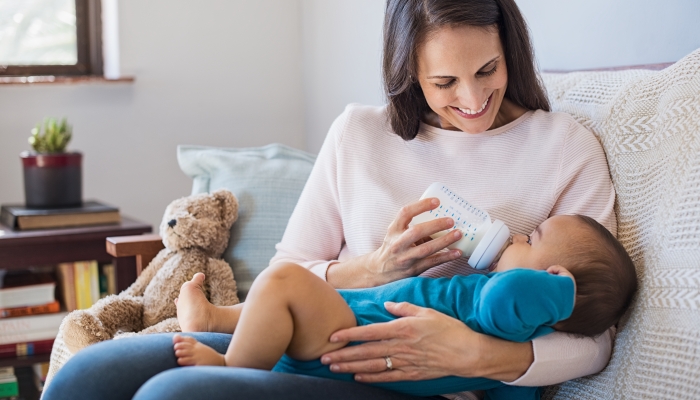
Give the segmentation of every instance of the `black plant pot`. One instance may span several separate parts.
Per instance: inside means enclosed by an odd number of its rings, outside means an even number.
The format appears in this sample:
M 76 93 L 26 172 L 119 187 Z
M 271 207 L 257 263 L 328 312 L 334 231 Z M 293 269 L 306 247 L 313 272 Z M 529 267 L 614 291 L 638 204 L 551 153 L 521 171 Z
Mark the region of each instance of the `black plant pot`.
M 36 153 L 24 152 L 20 155 L 23 165 L 25 200 L 26 207 L 37 208 L 48 208 L 74 207 L 82 205 L 82 153 Z

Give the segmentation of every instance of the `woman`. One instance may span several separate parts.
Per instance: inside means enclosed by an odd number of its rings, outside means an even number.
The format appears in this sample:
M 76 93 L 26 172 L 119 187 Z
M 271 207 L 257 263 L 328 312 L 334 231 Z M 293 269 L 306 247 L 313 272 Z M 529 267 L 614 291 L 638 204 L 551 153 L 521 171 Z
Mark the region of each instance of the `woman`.
M 550 113 L 546 95 L 537 77 L 526 25 L 513 0 L 388 0 L 384 36 L 384 81 L 389 103 L 386 107 L 349 106 L 332 126 L 272 263 L 285 260 L 305 266 L 336 288 L 369 287 L 416 275 L 443 276 L 472 272 L 459 252 L 442 250 L 458 238 L 447 235 L 435 240 L 423 239 L 453 225 L 448 217 L 407 228 L 413 217 L 433 207 L 429 200 L 415 201 L 429 184 L 438 180 L 505 222 L 514 233 L 528 234 L 550 215 L 576 213 L 593 217 L 615 234 L 614 193 L 602 149 L 594 136 L 565 114 Z M 371 342 L 328 353 L 321 359 L 335 371 L 355 373 L 356 381 L 371 382 L 435 378 L 449 375 L 486 377 L 525 387 L 552 384 L 601 370 L 609 359 L 612 330 L 597 339 L 575 339 L 556 332 L 528 343 L 513 343 L 474 333 L 460 322 L 435 311 L 399 303 L 387 309 L 402 318 L 388 323 L 337 331 L 330 340 Z M 79 397 L 122 398 L 136 394 L 135 399 L 196 398 L 334 398 L 407 399 L 411 397 L 350 383 L 236 368 L 177 368 L 169 334 L 108 342 L 85 349 L 64 366 L 47 390 L 47 398 Z M 224 353 L 231 335 L 195 334 L 196 339 Z

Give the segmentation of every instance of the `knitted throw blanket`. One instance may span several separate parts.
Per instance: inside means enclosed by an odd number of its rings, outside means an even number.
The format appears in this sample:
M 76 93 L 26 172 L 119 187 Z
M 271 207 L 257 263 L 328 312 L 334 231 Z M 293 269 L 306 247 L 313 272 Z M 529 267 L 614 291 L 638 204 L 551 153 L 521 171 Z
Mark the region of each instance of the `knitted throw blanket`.
M 562 74 L 547 74 L 543 76 L 554 110 L 570 113 L 597 136 L 605 150 L 617 196 L 618 236 L 635 263 L 640 281 L 640 289 L 630 311 L 620 324 L 610 364 L 601 373 L 548 388 L 542 399 L 700 399 L 700 50 L 697 50 L 663 71 L 630 70 L 611 72 L 585 72 Z

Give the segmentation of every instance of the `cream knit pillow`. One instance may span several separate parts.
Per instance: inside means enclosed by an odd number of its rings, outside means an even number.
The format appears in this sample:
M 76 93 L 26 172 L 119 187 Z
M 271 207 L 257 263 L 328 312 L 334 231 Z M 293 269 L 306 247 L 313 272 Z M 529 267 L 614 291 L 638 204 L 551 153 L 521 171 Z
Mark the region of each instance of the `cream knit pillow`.
M 547 74 L 543 76 L 554 110 L 570 113 L 597 136 L 605 150 L 617 196 L 618 237 L 634 260 L 640 280 L 640 289 L 629 314 L 620 323 L 610 364 L 601 373 L 548 388 L 542 399 L 700 399 L 700 49 L 662 71 L 632 70 L 612 72 L 585 72 L 561 74 Z

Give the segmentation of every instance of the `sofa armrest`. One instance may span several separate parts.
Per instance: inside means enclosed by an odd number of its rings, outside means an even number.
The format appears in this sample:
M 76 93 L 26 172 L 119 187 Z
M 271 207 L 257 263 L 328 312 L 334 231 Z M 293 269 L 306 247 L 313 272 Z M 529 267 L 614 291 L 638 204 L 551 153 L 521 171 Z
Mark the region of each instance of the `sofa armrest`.
M 126 257 L 136 257 L 136 272 L 138 277 L 141 272 L 159 252 L 164 246 L 161 237 L 156 234 L 145 234 L 143 235 L 108 237 L 106 240 L 106 251 L 115 258 Z

